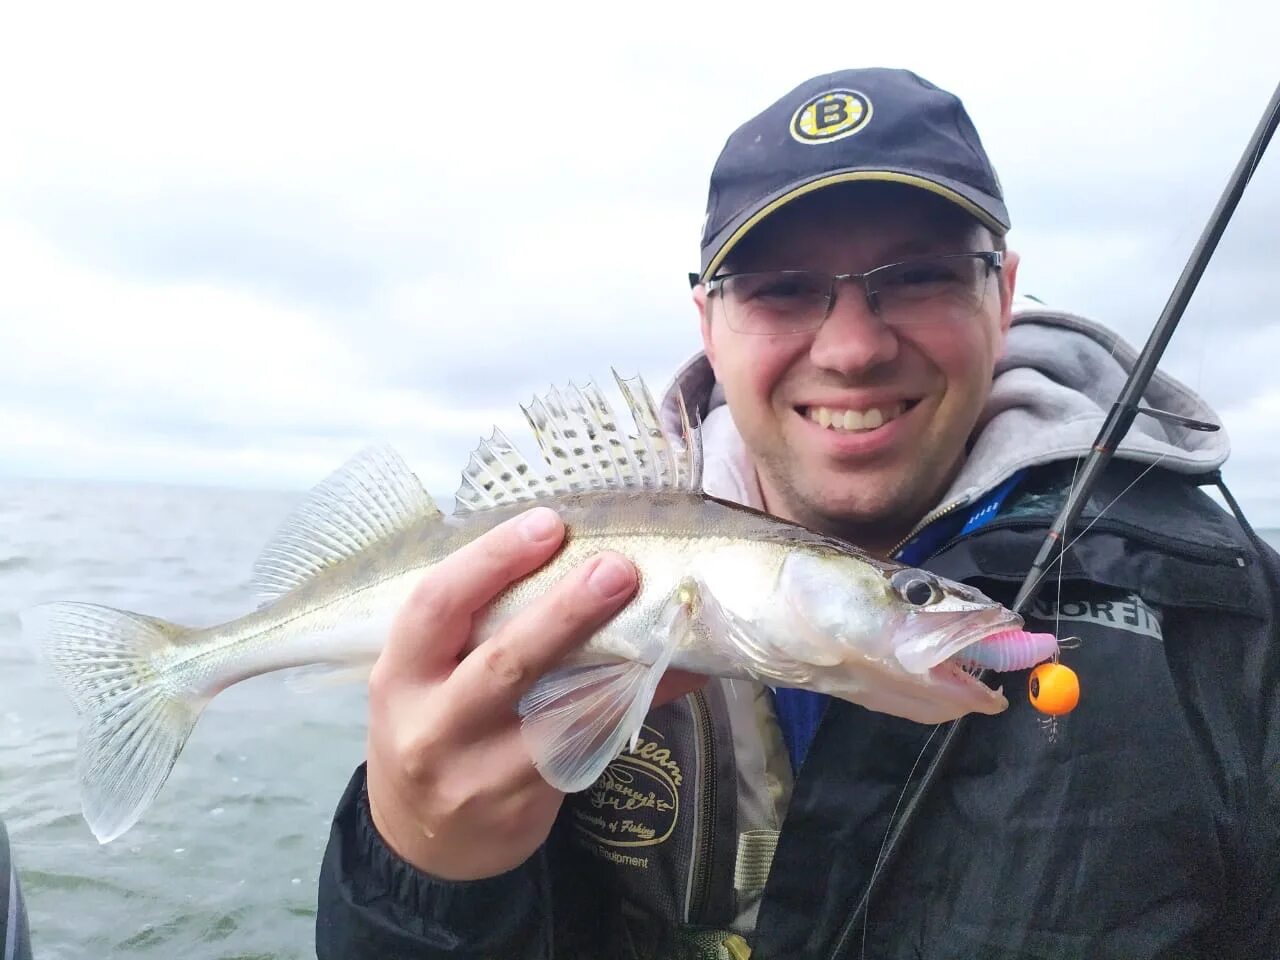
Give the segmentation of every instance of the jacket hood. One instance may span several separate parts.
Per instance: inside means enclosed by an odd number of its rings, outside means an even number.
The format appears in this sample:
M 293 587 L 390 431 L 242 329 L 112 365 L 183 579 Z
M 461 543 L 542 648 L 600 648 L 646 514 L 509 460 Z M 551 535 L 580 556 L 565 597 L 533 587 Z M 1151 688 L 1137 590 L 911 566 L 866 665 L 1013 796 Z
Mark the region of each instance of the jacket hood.
M 941 503 L 962 505 L 975 499 L 1023 468 L 1086 455 L 1137 359 L 1138 351 L 1107 328 L 1083 317 L 1023 298 L 1017 300 L 1003 358 L 996 365 L 990 397 L 976 426 L 965 463 Z M 1229 442 L 1218 415 L 1195 392 L 1163 372 L 1156 371 L 1142 399 L 1148 407 L 1219 425 L 1217 432 L 1196 431 L 1139 415 L 1114 456 L 1161 467 L 1184 474 L 1208 474 L 1222 466 L 1229 453 Z M 753 466 L 705 355 L 698 353 L 678 371 L 664 398 L 663 416 L 674 428 L 678 423 L 676 399 L 679 390 L 691 410 L 699 410 L 703 418 L 704 482 L 707 492 L 758 507 L 763 504 Z

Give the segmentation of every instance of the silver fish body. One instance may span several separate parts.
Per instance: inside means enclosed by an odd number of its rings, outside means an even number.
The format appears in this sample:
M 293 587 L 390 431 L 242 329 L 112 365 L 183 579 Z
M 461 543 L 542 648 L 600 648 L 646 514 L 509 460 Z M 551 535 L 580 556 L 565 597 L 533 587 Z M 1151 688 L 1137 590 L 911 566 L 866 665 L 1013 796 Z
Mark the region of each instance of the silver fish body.
M 106 607 L 60 602 L 34 610 L 27 626 L 40 634 L 44 655 L 84 718 L 78 771 L 85 819 L 104 844 L 130 828 L 158 793 L 206 702 L 240 679 L 304 665 L 364 673 L 377 658 L 397 612 L 423 577 L 446 556 L 536 501 L 554 507 L 566 523 L 567 538 L 556 558 L 497 597 L 477 624 L 473 642 L 479 644 L 574 567 L 600 551 L 616 550 L 634 561 L 641 579 L 638 594 L 573 656 L 538 682 L 520 704 L 525 742 L 547 782 L 569 792 L 589 786 L 638 732 L 661 674 L 669 667 L 821 691 L 919 722 L 938 723 L 970 712 L 999 713 L 1008 705 L 1001 694 L 972 679 L 962 664 L 980 662 L 983 640 L 1021 626 L 1020 618 L 968 587 L 868 556 L 842 542 L 701 492 L 698 435 L 685 418 L 679 435 L 661 427 L 648 392 L 634 381 L 619 381 L 639 433 L 621 439 L 607 404 L 590 386 L 568 404 L 555 392 L 526 412 L 553 473 L 540 479 L 499 433 L 481 445 L 465 472 L 454 516 L 443 517 L 403 462 L 388 450 L 367 450 L 315 490 L 263 554 L 254 577 L 267 602 L 260 609 L 222 625 L 193 629 Z M 1052 648 L 1017 651 L 1022 660 L 1046 659 Z

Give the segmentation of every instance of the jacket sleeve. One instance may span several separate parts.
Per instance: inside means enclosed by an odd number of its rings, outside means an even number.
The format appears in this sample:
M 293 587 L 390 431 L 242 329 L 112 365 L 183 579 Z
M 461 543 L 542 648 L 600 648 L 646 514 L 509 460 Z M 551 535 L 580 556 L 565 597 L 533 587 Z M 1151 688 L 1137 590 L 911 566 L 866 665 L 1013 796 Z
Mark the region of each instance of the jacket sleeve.
M 31 960 L 31 950 L 26 915 L 16 869 L 3 822 L 0 820 L 0 955 L 9 960 Z
M 1248 867 L 1231 898 L 1244 909 L 1240 957 L 1280 957 L 1280 858 L 1280 556 L 1267 548 L 1261 557 L 1267 618 L 1263 633 L 1245 665 L 1246 675 L 1252 678 L 1253 714 L 1258 720 L 1257 748 L 1250 760 L 1250 817 L 1243 831 Z
M 550 957 L 550 915 L 545 855 L 542 851 L 511 872 L 489 879 L 458 883 L 435 880 L 399 858 L 386 846 L 372 822 L 367 798 L 364 764 L 355 772 L 338 806 L 320 873 L 316 925 L 317 960 L 433 960 L 437 958 L 476 960 L 493 957 L 545 960 Z

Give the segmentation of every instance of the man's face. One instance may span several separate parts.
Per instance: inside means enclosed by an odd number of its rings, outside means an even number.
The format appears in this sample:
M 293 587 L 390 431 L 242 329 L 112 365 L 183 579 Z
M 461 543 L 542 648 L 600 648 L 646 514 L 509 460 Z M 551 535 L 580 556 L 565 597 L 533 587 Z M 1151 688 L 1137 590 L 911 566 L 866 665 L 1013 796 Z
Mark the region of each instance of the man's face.
M 1006 253 L 1004 270 L 989 277 L 980 310 L 965 319 L 889 326 L 869 308 L 859 284 L 839 283 L 831 313 L 817 331 L 776 335 L 738 332 L 726 325 L 721 293 L 708 298 L 700 285 L 695 291 L 706 353 L 725 392 L 731 414 L 755 461 L 767 508 L 780 516 L 850 537 L 870 551 L 886 551 L 935 505 L 956 473 L 990 389 L 993 368 L 1008 328 L 1018 258 Z M 947 202 L 917 188 L 855 185 L 825 189 L 790 203 L 754 229 L 731 254 L 732 264 L 719 273 L 790 269 L 820 270 L 835 274 L 858 273 L 923 254 L 947 254 L 991 249 L 991 236 Z M 867 429 L 866 415 L 874 409 L 885 423 Z

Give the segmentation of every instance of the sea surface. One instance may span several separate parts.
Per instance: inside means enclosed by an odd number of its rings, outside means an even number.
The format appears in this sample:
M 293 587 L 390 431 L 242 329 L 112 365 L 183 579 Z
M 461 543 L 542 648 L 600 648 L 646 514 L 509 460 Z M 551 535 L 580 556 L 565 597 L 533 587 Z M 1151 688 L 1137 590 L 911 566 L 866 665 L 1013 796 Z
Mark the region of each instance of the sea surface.
M 256 678 L 224 692 L 207 708 L 161 794 L 136 827 L 106 846 L 99 846 L 80 816 L 74 777 L 76 725 L 70 704 L 45 676 L 22 640 L 18 612 L 46 600 L 69 599 L 102 602 L 194 626 L 218 623 L 254 609 L 249 573 L 256 555 L 302 494 L 93 483 L 0 481 L 0 815 L 9 826 L 27 901 L 36 960 L 148 957 L 200 960 L 258 960 L 314 957 L 314 912 L 318 870 L 335 805 L 364 750 L 365 692 L 360 684 L 296 693 L 279 675 Z M 1280 546 L 1280 531 L 1265 531 L 1269 541 Z
M 0 481 L 0 812 L 12 837 L 29 913 L 35 960 L 135 957 L 193 960 L 313 958 L 317 875 L 334 808 L 364 749 L 365 693 L 361 683 L 298 694 L 276 675 L 248 680 L 217 697 L 207 708 L 158 799 L 134 828 L 106 846 L 99 845 L 80 816 L 74 774 L 76 723 L 70 704 L 42 673 L 21 637 L 18 612 L 44 600 L 69 599 L 101 602 L 191 625 L 209 625 L 243 614 L 257 606 L 248 578 L 257 553 L 302 495 L 136 485 Z

